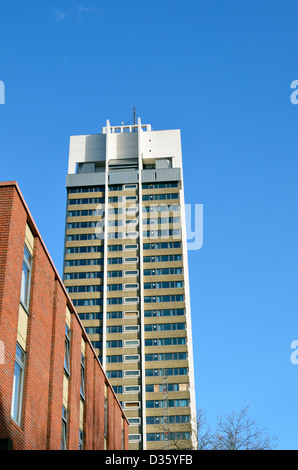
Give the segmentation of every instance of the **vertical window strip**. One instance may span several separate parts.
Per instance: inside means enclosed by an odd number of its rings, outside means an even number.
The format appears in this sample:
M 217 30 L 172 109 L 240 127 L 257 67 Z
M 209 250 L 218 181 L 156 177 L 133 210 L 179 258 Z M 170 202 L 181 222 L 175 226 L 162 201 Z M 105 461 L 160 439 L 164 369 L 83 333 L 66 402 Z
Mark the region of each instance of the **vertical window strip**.
M 81 353 L 81 377 L 80 394 L 82 399 L 85 400 L 85 357 L 83 353 Z
M 70 373 L 70 328 L 68 324 L 66 322 L 65 327 L 65 348 L 64 365 L 64 369 L 68 376 Z
M 17 344 L 16 348 L 15 365 L 14 371 L 13 390 L 12 402 L 11 415 L 12 419 L 19 425 L 21 424 L 22 406 L 23 398 L 24 373 L 25 365 L 25 353 L 21 347 Z
M 62 426 L 61 445 L 61 450 L 67 450 L 67 422 L 68 414 L 67 410 L 63 405 L 62 410 Z
M 23 262 L 22 274 L 21 285 L 21 294 L 20 299 L 22 304 L 26 310 L 27 312 L 29 308 L 30 290 L 31 279 L 32 267 L 32 257 L 26 245 L 25 245 L 24 249 Z
M 108 431 L 108 402 L 107 389 L 107 385 L 105 385 L 105 389 L 104 404 L 104 434 L 105 444 L 105 448 L 107 447 Z

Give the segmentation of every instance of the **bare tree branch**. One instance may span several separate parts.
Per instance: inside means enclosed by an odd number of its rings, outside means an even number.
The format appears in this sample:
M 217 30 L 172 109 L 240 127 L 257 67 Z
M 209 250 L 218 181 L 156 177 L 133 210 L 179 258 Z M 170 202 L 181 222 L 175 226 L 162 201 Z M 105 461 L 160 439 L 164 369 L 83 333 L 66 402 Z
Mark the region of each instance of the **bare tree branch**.
M 195 450 L 271 450 L 276 447 L 277 437 L 271 438 L 264 429 L 259 429 L 257 421 L 249 417 L 249 407 L 245 407 L 238 412 L 233 412 L 223 416 L 218 417 L 215 426 L 215 431 L 212 432 L 210 428 L 207 424 L 207 420 L 205 414 L 202 410 L 198 410 L 195 424 L 191 422 L 192 430 L 192 434 L 196 443 Z M 185 448 L 193 448 L 193 440 L 185 441 L 181 441 L 172 439 L 170 442 L 172 448 L 178 449 Z
M 223 417 L 218 418 L 215 431 L 213 438 L 214 449 L 225 450 L 269 450 L 274 448 L 276 444 L 275 445 L 276 438 L 270 438 L 264 429 L 259 429 L 257 421 L 250 418 L 248 414 L 249 410 L 249 407 L 245 407 L 240 410 L 240 412 L 233 412 Z

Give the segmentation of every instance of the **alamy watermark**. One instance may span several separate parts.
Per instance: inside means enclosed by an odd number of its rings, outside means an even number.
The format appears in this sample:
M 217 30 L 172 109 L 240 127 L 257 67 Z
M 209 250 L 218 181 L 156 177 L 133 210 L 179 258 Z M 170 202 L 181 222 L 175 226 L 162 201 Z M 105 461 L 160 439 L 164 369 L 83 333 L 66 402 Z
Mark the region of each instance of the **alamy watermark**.
M 4 82 L 0 80 L 0 105 L 3 104 L 5 104 L 5 87 Z
M 298 363 L 298 340 L 293 340 L 290 346 L 292 350 L 293 348 L 293 352 L 291 353 L 290 360 L 292 364 L 297 365 Z M 298 80 L 295 80 L 291 82 L 291 89 L 295 90 L 292 92 L 290 97 L 291 103 L 295 105 L 298 104 Z
M 295 341 L 292 341 L 290 346 L 292 350 L 293 349 L 295 350 L 291 353 L 290 360 L 292 364 L 297 365 L 298 363 L 298 340 L 293 340 Z
M 291 82 L 291 88 L 295 90 L 291 93 L 290 99 L 292 104 L 298 104 L 298 80 L 295 80 Z
M 185 204 L 186 225 L 187 247 L 188 250 L 199 250 L 203 245 L 203 204 Z
M 95 215 L 101 215 L 101 219 L 96 223 L 95 230 L 95 238 L 103 240 L 106 230 L 108 239 L 125 239 L 135 243 L 142 230 L 143 239 L 144 243 L 149 242 L 161 242 L 181 240 L 183 236 L 182 230 L 186 229 L 187 250 L 199 250 L 203 244 L 203 204 L 185 204 L 185 228 L 181 213 L 180 206 L 175 204 L 168 205 L 164 204 L 159 205 L 153 204 L 143 208 L 143 213 L 139 217 L 137 204 L 130 204 L 122 207 L 122 213 L 126 218 L 118 218 L 120 208 L 116 208 L 109 204 L 107 210 L 107 219 L 105 216 L 105 209 L 100 204 L 95 211 Z
M 293 351 L 290 356 L 290 360 L 292 364 L 297 365 L 298 363 L 298 340 L 293 340 L 295 341 L 292 341 L 290 346 Z M 295 105 L 298 104 L 298 80 L 295 80 L 291 82 L 291 89 L 295 90 L 292 92 L 290 97 L 291 103 Z

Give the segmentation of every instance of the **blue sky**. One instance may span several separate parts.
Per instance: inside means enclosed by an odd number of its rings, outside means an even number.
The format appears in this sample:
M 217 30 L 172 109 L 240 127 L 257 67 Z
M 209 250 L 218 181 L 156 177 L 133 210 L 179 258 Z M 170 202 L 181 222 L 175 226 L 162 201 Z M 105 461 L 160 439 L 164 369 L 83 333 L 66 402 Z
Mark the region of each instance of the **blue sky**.
M 112 125 L 132 121 L 131 108 L 135 105 L 143 123 L 150 123 L 154 129 L 181 129 L 186 202 L 204 206 L 204 243 L 200 250 L 189 252 L 190 277 L 197 406 L 205 411 L 211 425 L 217 416 L 250 405 L 250 414 L 272 435 L 277 435 L 280 449 L 298 449 L 298 366 L 291 363 L 291 342 L 298 339 L 297 258 L 298 225 L 297 220 L 297 146 L 298 106 L 291 103 L 291 82 L 298 79 L 298 2 L 287 0 L 130 0 L 124 1 L 2 0 L 0 15 L 0 79 L 5 85 L 5 104 L 0 106 L 0 181 L 17 181 L 60 274 L 62 270 L 66 193 L 65 186 L 70 135 L 98 133 L 108 118 Z

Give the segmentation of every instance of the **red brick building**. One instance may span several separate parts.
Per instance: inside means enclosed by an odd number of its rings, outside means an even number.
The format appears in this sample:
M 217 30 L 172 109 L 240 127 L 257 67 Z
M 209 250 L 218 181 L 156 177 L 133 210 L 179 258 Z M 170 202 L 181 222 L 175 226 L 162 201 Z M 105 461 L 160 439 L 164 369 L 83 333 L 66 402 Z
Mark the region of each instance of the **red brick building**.
M 61 449 L 112 450 L 128 449 L 128 421 L 106 376 L 40 235 L 16 182 L 0 183 L 0 447 L 18 450 L 57 450 Z

